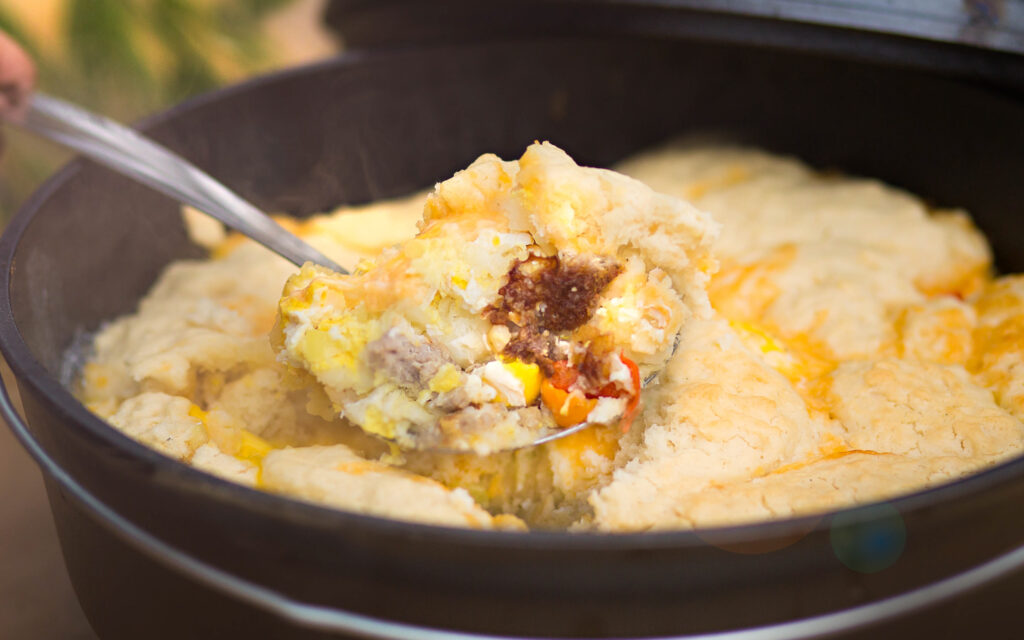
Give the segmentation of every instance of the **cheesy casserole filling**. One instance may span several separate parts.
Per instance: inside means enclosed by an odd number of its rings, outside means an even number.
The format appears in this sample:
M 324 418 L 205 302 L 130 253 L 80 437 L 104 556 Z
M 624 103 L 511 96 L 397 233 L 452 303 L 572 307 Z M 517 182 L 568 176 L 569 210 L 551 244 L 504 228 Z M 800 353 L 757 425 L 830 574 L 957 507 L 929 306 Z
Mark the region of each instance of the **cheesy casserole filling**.
M 240 484 L 341 509 L 444 526 L 619 531 L 711 527 L 815 513 L 895 496 L 970 474 L 1024 452 L 1024 275 L 993 276 L 990 248 L 964 211 L 932 209 L 917 197 L 876 181 L 815 171 L 793 159 L 737 147 L 666 146 L 626 159 L 616 172 L 580 167 L 556 147 L 538 143 L 513 162 L 487 154 L 428 192 L 284 224 L 354 273 L 346 277 L 309 266 L 301 270 L 191 211 L 185 214 L 211 258 L 170 264 L 134 312 L 101 328 L 76 390 L 84 404 L 119 430 L 173 458 Z M 584 421 L 593 426 L 541 446 L 508 451 L 504 447 Z M 457 445 L 469 454 L 432 450 Z

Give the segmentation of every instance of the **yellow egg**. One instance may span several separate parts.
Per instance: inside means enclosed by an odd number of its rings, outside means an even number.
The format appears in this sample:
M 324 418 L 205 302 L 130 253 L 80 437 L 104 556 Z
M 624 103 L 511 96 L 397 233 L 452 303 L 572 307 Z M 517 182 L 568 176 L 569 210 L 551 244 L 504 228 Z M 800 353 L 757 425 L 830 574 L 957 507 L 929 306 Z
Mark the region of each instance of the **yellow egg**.
M 394 422 L 386 418 L 383 412 L 378 407 L 372 406 L 367 409 L 362 429 L 369 433 L 376 434 L 386 439 L 391 440 L 395 438 L 396 432 L 396 426 Z
M 435 392 L 440 393 L 450 391 L 458 387 L 461 380 L 461 376 L 458 368 L 449 363 L 444 365 L 431 379 L 428 384 L 429 390 Z
M 346 352 L 325 332 L 317 330 L 311 330 L 304 335 L 298 345 L 297 350 L 310 365 L 314 373 L 321 373 L 331 368 L 344 366 L 355 367 L 355 359 L 351 352 Z
M 200 422 L 205 426 L 207 417 L 207 412 L 203 411 L 198 405 L 192 404 L 188 412 L 188 415 L 193 418 Z
M 260 464 L 262 460 L 273 448 L 266 440 L 246 430 L 241 430 L 238 435 L 238 449 L 235 455 L 239 459 L 251 462 L 255 464 Z

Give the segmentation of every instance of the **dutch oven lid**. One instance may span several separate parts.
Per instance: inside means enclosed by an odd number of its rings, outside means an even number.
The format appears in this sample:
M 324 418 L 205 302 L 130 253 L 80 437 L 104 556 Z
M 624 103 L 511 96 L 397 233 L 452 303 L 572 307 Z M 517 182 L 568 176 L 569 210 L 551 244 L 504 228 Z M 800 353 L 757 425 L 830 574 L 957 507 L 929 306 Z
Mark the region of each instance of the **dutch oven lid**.
M 484 3 L 474 0 L 439 0 L 427 4 L 418 0 L 330 0 L 324 19 L 350 49 L 449 42 L 477 42 L 505 38 L 612 34 L 694 39 L 813 52 L 924 69 L 993 82 L 1024 92 L 1024 3 L 1020 0 L 835 0 L 825 3 L 802 0 L 494 0 Z

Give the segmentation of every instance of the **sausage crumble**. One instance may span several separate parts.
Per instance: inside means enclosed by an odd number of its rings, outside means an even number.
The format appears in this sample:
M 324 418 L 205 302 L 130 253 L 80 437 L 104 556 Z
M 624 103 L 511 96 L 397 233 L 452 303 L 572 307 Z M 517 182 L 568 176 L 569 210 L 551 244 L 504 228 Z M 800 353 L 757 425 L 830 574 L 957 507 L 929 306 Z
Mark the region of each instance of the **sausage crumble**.
M 545 257 L 534 256 L 516 262 L 508 274 L 508 282 L 499 291 L 500 299 L 485 311 L 485 316 L 492 324 L 508 326 L 512 337 L 502 352 L 507 356 L 538 364 L 547 376 L 552 374 L 552 362 L 568 358 L 567 346 L 555 334 L 576 329 L 586 323 L 592 316 L 599 296 L 622 270 L 622 266 L 612 258 L 574 257 L 563 259 L 557 256 Z

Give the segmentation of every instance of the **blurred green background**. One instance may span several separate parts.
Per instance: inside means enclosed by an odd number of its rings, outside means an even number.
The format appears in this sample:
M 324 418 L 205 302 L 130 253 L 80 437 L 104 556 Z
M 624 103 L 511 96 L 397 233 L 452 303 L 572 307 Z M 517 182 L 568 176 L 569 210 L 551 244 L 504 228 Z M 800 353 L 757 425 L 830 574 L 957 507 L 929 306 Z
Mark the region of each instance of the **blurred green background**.
M 0 27 L 20 42 L 36 58 L 40 89 L 75 102 L 128 123 L 195 94 L 266 71 L 316 60 L 336 53 L 341 46 L 320 24 L 326 0 L 0 0 Z M 20 203 L 70 155 L 48 143 L 7 127 L 4 157 L 0 161 L 0 224 L 5 223 Z

